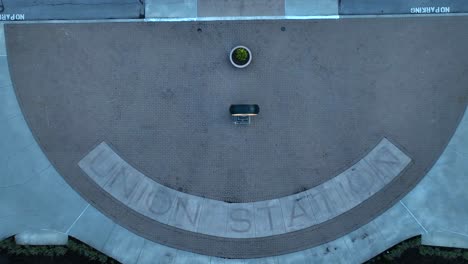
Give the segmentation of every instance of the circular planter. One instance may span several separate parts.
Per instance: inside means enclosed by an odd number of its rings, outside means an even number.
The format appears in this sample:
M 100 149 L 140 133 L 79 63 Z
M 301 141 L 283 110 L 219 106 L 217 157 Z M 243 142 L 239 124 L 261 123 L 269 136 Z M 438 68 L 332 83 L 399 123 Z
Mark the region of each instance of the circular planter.
M 244 68 L 248 66 L 251 62 L 252 58 L 252 54 L 250 50 L 247 47 L 243 46 L 235 46 L 231 51 L 229 55 L 230 60 L 234 67 L 235 66 L 237 68 Z M 239 61 L 235 56 L 235 51 L 238 49 L 244 49 L 246 50 L 248 55 L 246 60 L 244 61 Z

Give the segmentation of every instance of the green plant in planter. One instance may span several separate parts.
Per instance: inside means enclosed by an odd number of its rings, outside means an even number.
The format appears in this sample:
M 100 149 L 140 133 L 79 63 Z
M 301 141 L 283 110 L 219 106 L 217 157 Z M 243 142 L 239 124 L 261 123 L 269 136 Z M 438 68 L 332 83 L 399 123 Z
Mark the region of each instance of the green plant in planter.
M 235 50 L 235 54 L 234 54 L 236 59 L 241 62 L 246 62 L 249 56 L 248 51 L 246 49 L 242 48 L 238 48 Z

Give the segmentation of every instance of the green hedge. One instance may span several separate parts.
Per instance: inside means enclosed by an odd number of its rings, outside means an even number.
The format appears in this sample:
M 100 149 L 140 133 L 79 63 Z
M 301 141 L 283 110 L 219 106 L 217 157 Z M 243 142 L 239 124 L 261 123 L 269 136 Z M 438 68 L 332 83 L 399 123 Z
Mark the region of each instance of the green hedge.
M 442 258 L 446 260 L 462 259 L 468 261 L 468 250 L 464 249 L 457 249 L 440 247 L 436 247 L 421 245 L 421 237 L 417 236 L 404 241 L 387 250 L 374 258 L 368 261 L 367 263 L 379 263 L 384 262 L 397 263 L 397 261 L 407 250 L 412 249 L 418 249 L 418 251 L 421 256 L 438 257 Z
M 78 240 L 71 238 L 69 238 L 67 246 L 27 246 L 17 245 L 14 240 L 14 237 L 10 237 L 0 242 L 0 251 L 6 253 L 7 255 L 22 256 L 39 256 L 56 257 L 63 256 L 70 252 L 84 257 L 91 261 L 96 261 L 96 262 L 109 264 L 110 263 L 115 264 L 119 263 L 117 261 L 105 255 L 93 248 L 85 244 Z

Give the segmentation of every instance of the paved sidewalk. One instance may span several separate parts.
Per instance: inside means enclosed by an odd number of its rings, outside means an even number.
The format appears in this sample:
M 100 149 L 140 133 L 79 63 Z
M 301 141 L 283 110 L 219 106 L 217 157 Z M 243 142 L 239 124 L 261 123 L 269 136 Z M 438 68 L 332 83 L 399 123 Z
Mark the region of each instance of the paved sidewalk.
M 4 4 L 2 9 L 0 5 L 0 20 L 13 21 L 30 20 L 61 20 L 84 19 L 136 19 L 144 17 L 144 4 L 138 0 L 75 0 L 71 1 L 65 0 L 1 0 L 0 4 Z
M 214 18 L 223 19 L 227 18 L 231 19 L 235 18 L 240 19 L 247 17 L 274 17 L 278 18 L 285 17 L 315 16 L 332 17 L 338 15 L 338 0 L 317 0 L 313 1 L 301 0 L 205 0 L 146 0 L 145 10 L 145 18 L 149 19 L 154 18 Z
M 341 0 L 339 10 L 340 15 L 377 15 L 400 14 L 410 14 L 414 15 L 427 14 L 445 14 L 464 13 L 468 12 L 468 2 L 463 0 L 399 0 L 385 1 L 363 0 Z
M 343 16 L 378 15 L 410 15 L 414 16 L 423 15 L 450 15 L 468 12 L 468 3 L 463 0 L 412 0 L 408 1 L 402 0 L 385 1 L 363 0 L 226 0 L 117 0 L 112 1 L 100 0 L 76 0 L 72 1 L 62 0 L 1 0 L 0 5 L 0 21 L 68 20 L 81 19 L 132 19 L 163 20 L 167 19 L 178 20 L 223 20 L 278 19 L 306 19 L 311 17 L 328 19 Z
M 302 0 L 190 0 L 146 0 L 145 10 L 147 19 L 163 19 L 167 18 L 182 19 L 206 19 L 231 20 L 235 19 L 237 20 L 257 18 L 271 18 L 269 19 L 288 18 L 299 19 L 308 17 L 325 18 L 337 18 L 341 16 L 377 15 L 410 15 L 414 16 L 423 15 L 432 15 L 466 13 L 468 12 L 468 3 L 463 0 L 412 0 L 408 1 L 404 0 L 383 1 L 367 0 L 316 0 L 314 1 Z

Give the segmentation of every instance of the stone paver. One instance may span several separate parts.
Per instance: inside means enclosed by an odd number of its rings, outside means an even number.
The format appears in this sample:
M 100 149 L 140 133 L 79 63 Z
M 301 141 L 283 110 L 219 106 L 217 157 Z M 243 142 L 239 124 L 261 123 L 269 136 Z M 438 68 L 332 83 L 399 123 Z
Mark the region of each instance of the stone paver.
M 381 235 L 380 230 L 372 221 L 370 223 L 347 235 L 346 235 L 344 239 L 347 246 L 350 251 L 353 252 L 352 259 L 357 263 L 362 263 L 366 261 L 370 256 L 376 252 L 381 252 L 387 248 L 387 241 L 383 239 Z
M 142 238 L 132 233 L 119 225 L 115 225 L 110 234 L 104 246 L 103 251 L 104 252 L 109 255 L 121 262 L 127 264 L 135 264 L 138 260 L 143 247 L 144 247 L 145 240 Z
M 210 263 L 210 261 L 211 257 L 203 255 L 195 254 L 190 252 L 179 250 L 177 252 L 176 260 L 175 258 L 174 264 L 201 264 Z
M 4 37 L 1 37 L 0 40 L 0 57 L 5 56 L 6 56 L 6 52 L 5 41 Z M 2 23 L 0 23 L 0 35 L 4 36 L 4 24 Z
M 293 264 L 301 264 L 310 262 L 309 260 L 309 256 L 307 251 L 298 251 L 300 252 L 290 253 L 292 254 L 287 254 L 276 257 L 278 263 Z
M 302 0 L 285 0 L 285 16 L 323 16 L 338 15 L 338 2 L 340 1 L 334 0 L 318 0 L 314 1 Z
M 86 205 L 85 201 L 64 182 L 53 168 L 49 166 L 47 169 L 37 172 L 30 167 L 28 171 L 30 175 L 29 180 L 21 184 L 8 187 L 4 187 L 0 195 L 0 205 L 2 209 L 1 213 L 9 214 L 18 210 L 18 208 L 34 215 L 34 221 L 44 225 L 44 228 L 54 230 L 65 233 Z M 20 169 L 21 167 L 35 166 L 32 164 L 23 162 L 16 165 L 16 169 Z M 14 175 L 1 173 L 3 177 L 14 177 Z M 30 155 L 27 151 L 23 155 Z
M 236 17 L 241 16 L 284 16 L 285 12 L 285 5 L 284 0 L 226 0 L 222 1 L 216 0 L 198 0 L 198 17 L 208 17 L 210 16 L 215 17 L 232 16 Z
M 279 198 L 273 200 L 269 200 L 257 202 L 253 203 L 254 210 L 255 236 L 257 237 L 274 235 L 284 233 L 286 232 L 286 227 L 283 216 L 283 212 Z
M 438 246 L 450 247 L 459 248 L 463 248 L 468 249 L 468 236 L 465 234 L 450 231 L 446 230 L 439 231 L 434 231 L 423 235 L 421 242 L 423 245 Z
M 104 250 L 104 245 L 109 237 L 111 231 L 113 230 L 115 223 L 92 206 L 87 206 L 81 213 L 69 230 L 68 233 L 71 236 L 77 238 L 87 244 L 98 250 Z
M 3 168 L 3 172 L 6 177 L 0 183 L 0 187 L 7 187 L 18 186 L 32 179 L 33 175 L 38 175 L 48 168 L 50 164 L 41 151 L 34 142 L 29 142 L 31 143 L 19 149 L 7 147 L 3 148 L 6 151 L 12 150 L 8 154 L 4 152 L 0 155 L 1 159 L 0 164 Z M 22 164 L 28 164 L 28 166 L 22 166 Z M 28 152 L 28 156 L 24 154 Z
M 9 72 L 8 67 L 7 57 L 5 56 L 0 56 L 0 72 L 2 72 L 2 75 L 0 75 L 0 87 L 4 88 L 3 87 L 11 85 L 11 81 Z
M 398 203 L 395 205 L 373 221 L 377 229 L 381 235 L 382 239 L 386 244 L 386 248 L 390 248 L 392 246 L 397 244 L 402 241 L 415 236 L 426 233 L 425 231 L 418 223 L 401 203 Z M 372 257 L 372 254 L 376 254 L 375 252 L 371 252 L 371 255 L 366 256 L 369 258 Z
M 244 262 L 247 264 L 278 264 L 278 259 L 275 257 L 270 257 L 268 258 L 264 258 L 248 259 Z
M 21 115 L 21 111 L 18 105 L 14 91 L 14 90 L 11 86 L 11 85 L 0 86 L 0 120 L 3 121 L 8 120 L 6 119 L 14 118 Z
M 199 224 L 197 228 L 197 232 L 212 235 L 224 237 L 226 235 L 228 219 L 228 208 L 223 202 L 210 199 L 206 199 L 205 205 L 203 206 L 201 210 Z
M 329 263 L 345 264 L 350 263 L 357 263 L 354 257 L 354 255 L 349 249 L 345 241 L 346 237 L 344 237 L 319 246 L 312 248 L 306 252 L 307 256 L 306 257 L 307 259 L 305 263 L 310 262 L 319 264 L 320 263 L 326 264 Z
M 197 0 L 145 0 L 145 18 L 152 18 L 156 17 L 163 18 L 192 18 L 197 17 Z
M 159 244 L 149 241 L 145 240 L 142 248 L 138 258 L 137 264 L 150 264 L 154 263 L 167 264 L 173 264 L 175 261 L 178 254 L 178 251 L 175 249 L 163 246 Z

